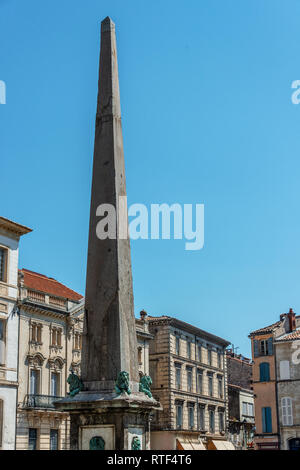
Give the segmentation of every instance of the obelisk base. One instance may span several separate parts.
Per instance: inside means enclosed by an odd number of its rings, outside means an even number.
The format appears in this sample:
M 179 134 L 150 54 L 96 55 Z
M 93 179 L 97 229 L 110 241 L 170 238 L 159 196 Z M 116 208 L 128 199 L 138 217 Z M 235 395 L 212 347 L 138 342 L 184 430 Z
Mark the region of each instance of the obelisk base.
M 124 393 L 118 397 L 113 393 L 83 391 L 79 393 L 74 397 L 67 397 L 54 403 L 58 410 L 64 410 L 70 414 L 70 450 L 150 450 L 150 414 L 155 410 L 161 410 L 160 403 L 152 398 L 147 397 L 144 393 L 136 392 L 129 395 Z

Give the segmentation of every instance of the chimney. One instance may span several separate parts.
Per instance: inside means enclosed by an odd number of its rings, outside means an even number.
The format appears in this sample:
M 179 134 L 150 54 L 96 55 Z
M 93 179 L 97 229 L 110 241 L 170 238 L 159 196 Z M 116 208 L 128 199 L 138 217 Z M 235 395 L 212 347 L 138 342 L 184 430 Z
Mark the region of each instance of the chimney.
M 289 332 L 291 332 L 295 330 L 296 328 L 296 323 L 295 314 L 292 308 L 291 307 L 288 314 L 289 326 Z

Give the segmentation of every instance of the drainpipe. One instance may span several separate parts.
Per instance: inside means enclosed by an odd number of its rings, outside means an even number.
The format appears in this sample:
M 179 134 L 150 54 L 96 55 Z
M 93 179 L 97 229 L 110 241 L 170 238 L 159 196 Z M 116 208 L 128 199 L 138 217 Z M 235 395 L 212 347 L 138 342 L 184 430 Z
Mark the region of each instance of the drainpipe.
M 18 340 L 17 359 L 17 383 L 19 382 L 19 361 L 20 341 L 20 313 L 18 301 L 16 303 L 16 313 L 18 317 Z M 14 448 L 16 451 L 17 433 L 17 420 L 18 400 L 18 386 L 17 384 L 16 390 L 16 408 L 15 427 L 15 441 Z
M 279 411 L 278 392 L 278 388 L 277 373 L 277 369 L 276 350 L 276 346 L 274 342 L 274 337 L 273 339 L 273 350 L 275 366 L 275 387 L 276 407 L 276 420 L 277 424 L 278 440 L 279 450 L 281 447 L 281 435 L 280 430 L 279 415 Z

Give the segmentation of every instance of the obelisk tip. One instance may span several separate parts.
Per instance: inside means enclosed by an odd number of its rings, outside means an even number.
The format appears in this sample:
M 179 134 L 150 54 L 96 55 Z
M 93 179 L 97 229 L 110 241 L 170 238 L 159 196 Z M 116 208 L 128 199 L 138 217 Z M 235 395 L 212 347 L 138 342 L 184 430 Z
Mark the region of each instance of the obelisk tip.
M 115 29 L 115 24 L 109 16 L 107 16 L 101 23 L 101 32 L 110 31 L 114 29 Z

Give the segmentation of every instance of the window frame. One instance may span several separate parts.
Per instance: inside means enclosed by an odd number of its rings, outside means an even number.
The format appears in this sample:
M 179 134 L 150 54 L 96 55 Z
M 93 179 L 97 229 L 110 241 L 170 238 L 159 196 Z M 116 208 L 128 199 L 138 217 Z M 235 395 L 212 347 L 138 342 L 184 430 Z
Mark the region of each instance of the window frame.
M 0 283 L 4 283 L 7 284 L 8 282 L 8 275 L 9 257 L 9 247 L 8 247 L 4 245 L 0 245 L 0 251 L 2 251 L 6 254 L 4 254 L 4 259 L 3 272 L 4 274 L 2 279 L 1 276 L 1 266 L 0 269 Z

